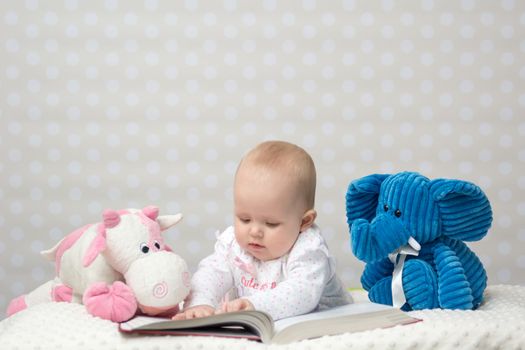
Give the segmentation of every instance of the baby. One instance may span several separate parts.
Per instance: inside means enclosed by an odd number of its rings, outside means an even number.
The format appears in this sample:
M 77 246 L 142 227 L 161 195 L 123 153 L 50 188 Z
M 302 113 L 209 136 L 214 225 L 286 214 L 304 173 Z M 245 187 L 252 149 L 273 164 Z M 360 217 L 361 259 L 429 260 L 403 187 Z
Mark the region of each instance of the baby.
M 308 153 L 296 145 L 279 141 L 269 141 L 258 145 L 241 160 L 236 173 L 234 183 L 234 225 L 219 235 L 213 253 L 201 261 L 192 279 L 192 291 L 183 311 L 173 319 L 186 319 L 208 316 L 215 313 L 255 309 L 265 311 L 276 320 L 349 303 L 351 300 L 335 273 L 335 263 L 315 221 L 317 213 L 314 209 L 316 174 L 314 163 Z M 231 290 L 237 295 L 234 300 L 224 300 Z

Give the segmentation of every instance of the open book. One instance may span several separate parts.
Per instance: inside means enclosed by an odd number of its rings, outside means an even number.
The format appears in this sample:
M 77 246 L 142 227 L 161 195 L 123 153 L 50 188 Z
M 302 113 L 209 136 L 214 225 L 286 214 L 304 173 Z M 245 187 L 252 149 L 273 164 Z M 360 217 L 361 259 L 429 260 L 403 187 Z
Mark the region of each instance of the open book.
M 208 317 L 185 320 L 174 320 L 151 317 L 139 316 L 119 325 L 119 330 L 124 333 L 168 335 L 192 335 L 215 336 L 235 338 L 245 338 L 270 343 L 282 344 L 305 339 L 351 332 L 355 332 L 378 328 L 384 328 L 412 323 L 420 321 L 393 307 L 372 303 L 357 303 L 342 306 L 323 311 L 283 319 L 274 322 L 267 313 L 260 311 L 243 311 L 213 315 Z

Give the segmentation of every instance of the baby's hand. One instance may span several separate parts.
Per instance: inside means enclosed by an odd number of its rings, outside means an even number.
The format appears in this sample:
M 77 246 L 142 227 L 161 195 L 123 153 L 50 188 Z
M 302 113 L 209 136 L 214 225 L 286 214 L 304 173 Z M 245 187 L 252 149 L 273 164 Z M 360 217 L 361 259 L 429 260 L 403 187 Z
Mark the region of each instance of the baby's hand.
M 239 298 L 228 302 L 223 303 L 221 307 L 215 312 L 218 313 L 231 312 L 247 310 L 254 310 L 254 307 L 251 302 L 246 299 Z
M 193 307 L 192 307 L 180 313 L 179 313 L 172 317 L 173 320 L 181 320 L 197 318 L 210 316 L 214 314 L 215 310 L 214 308 L 208 305 L 198 305 Z

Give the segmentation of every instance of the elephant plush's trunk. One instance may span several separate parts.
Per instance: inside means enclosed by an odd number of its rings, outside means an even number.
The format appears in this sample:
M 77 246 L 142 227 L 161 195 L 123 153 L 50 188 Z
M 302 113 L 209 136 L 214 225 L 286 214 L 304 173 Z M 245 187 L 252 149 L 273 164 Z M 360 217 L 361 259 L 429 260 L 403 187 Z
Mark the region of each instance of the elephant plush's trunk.
M 404 227 L 401 221 L 389 215 L 379 215 L 370 223 L 366 220 L 362 219 L 358 219 L 353 222 L 351 228 L 351 234 L 352 248 L 353 252 L 357 258 L 368 263 L 377 261 L 386 257 L 391 253 L 403 245 L 407 244 L 410 234 Z

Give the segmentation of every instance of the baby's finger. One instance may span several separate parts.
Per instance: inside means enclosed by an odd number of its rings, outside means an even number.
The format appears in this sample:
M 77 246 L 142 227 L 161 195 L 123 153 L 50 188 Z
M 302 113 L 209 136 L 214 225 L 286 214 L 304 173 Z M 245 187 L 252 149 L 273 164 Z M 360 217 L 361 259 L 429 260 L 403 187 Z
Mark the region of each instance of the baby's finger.
M 177 314 L 172 317 L 172 320 L 182 320 L 186 319 L 186 316 L 184 312 L 180 312 L 182 313 Z
M 215 311 L 215 314 L 219 314 L 227 312 L 226 311 L 226 306 L 224 301 Z
M 210 315 L 211 314 L 208 310 L 204 309 L 199 309 L 195 311 L 194 316 L 196 318 L 206 317 Z
M 205 314 L 203 310 L 199 309 L 195 311 L 193 315 L 193 318 L 200 318 L 205 316 Z
M 232 302 L 225 302 L 221 305 L 220 309 L 220 313 L 223 313 L 230 312 L 231 308 L 231 306 Z
M 233 312 L 243 310 L 243 301 L 241 299 L 237 299 L 233 301 L 231 307 L 230 312 Z
M 248 304 L 247 303 L 243 301 L 240 306 L 239 310 L 248 310 L 250 308 Z

